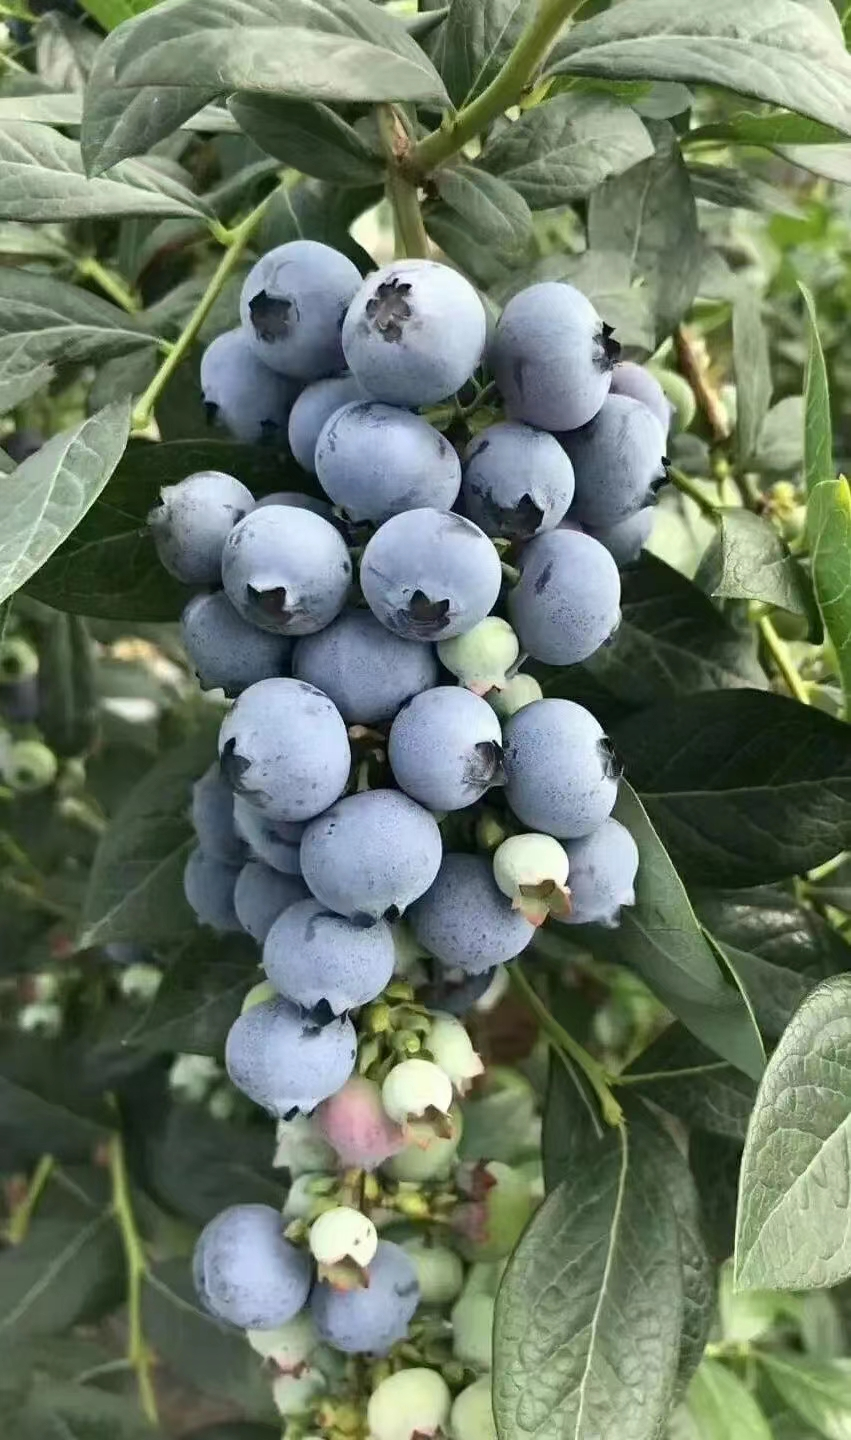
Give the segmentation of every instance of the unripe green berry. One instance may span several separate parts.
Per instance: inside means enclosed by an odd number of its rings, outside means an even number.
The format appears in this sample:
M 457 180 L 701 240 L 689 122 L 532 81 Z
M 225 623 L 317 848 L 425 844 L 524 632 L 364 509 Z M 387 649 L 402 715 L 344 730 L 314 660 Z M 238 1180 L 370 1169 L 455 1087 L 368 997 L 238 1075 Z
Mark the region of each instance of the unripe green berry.
M 506 673 L 517 660 L 520 648 L 518 639 L 512 627 L 504 620 L 490 615 L 461 636 L 438 642 L 437 649 L 441 663 L 467 688 L 480 696 L 494 688 L 501 689 L 506 683 Z
M 327 1390 L 327 1383 L 324 1376 L 319 1370 L 309 1368 L 300 1372 L 297 1376 L 292 1374 L 281 1374 L 275 1380 L 272 1387 L 274 1403 L 280 1415 L 287 1417 L 292 1417 L 306 1414 L 312 1410 L 319 1398 Z
M 494 689 L 487 693 L 485 698 L 501 719 L 507 719 L 526 706 L 543 698 L 543 692 L 539 683 L 533 676 L 521 673 L 514 676 L 500 689 Z
M 269 980 L 263 980 L 254 985 L 247 993 L 242 1003 L 241 1014 L 245 1014 L 249 1010 L 274 998 L 276 993 Z
M 20 637 L 10 637 L 0 643 L 0 684 L 12 684 L 31 677 L 38 673 L 39 661 L 37 652 L 27 641 Z
M 443 1245 L 431 1245 L 421 1238 L 402 1243 L 417 1272 L 421 1303 L 428 1305 L 447 1305 L 459 1295 L 464 1282 L 464 1266 L 459 1254 Z
M 534 925 L 542 925 L 550 913 L 569 914 L 570 908 L 567 884 L 569 865 L 568 855 L 563 846 L 554 838 L 543 834 L 528 833 L 509 837 L 496 851 L 493 858 L 493 868 L 496 885 L 512 902 L 512 907 L 518 910 Z
M 310 1360 L 320 1343 L 309 1310 L 303 1310 L 286 1324 L 273 1330 L 246 1330 L 246 1337 L 253 1350 L 263 1358 L 273 1360 L 277 1368 L 284 1373 L 299 1371 Z
M 454 1106 L 446 1120 L 446 1134 L 436 1133 L 433 1125 L 424 1120 L 409 1122 L 405 1129 L 407 1140 L 405 1147 L 386 1161 L 381 1167 L 383 1173 L 396 1180 L 424 1184 L 447 1179 L 452 1171 L 463 1128 L 462 1114 L 458 1108 Z
M 464 1390 L 455 1398 L 450 1417 L 450 1433 L 454 1440 L 498 1440 L 493 1411 L 491 1379 L 486 1374 Z
M 492 1341 L 494 1321 L 495 1296 L 485 1292 L 465 1291 L 453 1307 L 451 1317 L 453 1356 L 475 1371 L 490 1371 L 492 1363 Z
M 368 1400 L 367 1418 L 370 1440 L 411 1440 L 415 1437 L 428 1437 L 444 1432 L 451 1408 L 451 1395 L 445 1380 L 437 1371 L 423 1367 L 399 1371 L 382 1380 Z
M 674 409 L 672 420 L 672 429 L 676 434 L 689 429 L 695 418 L 697 408 L 695 395 L 688 381 L 677 372 L 668 369 L 648 367 L 649 371 L 660 384 L 664 393 Z
M 58 771 L 58 762 L 56 756 L 45 744 L 37 740 L 22 740 L 14 743 L 3 758 L 2 767 L 3 779 L 11 789 L 24 793 L 34 792 L 47 788 L 55 781 Z
M 484 1066 L 480 1056 L 476 1052 L 464 1026 L 455 1016 L 438 1012 L 435 1016 L 426 1043 L 437 1064 L 449 1077 L 456 1091 L 463 1096 L 469 1090 L 472 1080 L 483 1073 Z

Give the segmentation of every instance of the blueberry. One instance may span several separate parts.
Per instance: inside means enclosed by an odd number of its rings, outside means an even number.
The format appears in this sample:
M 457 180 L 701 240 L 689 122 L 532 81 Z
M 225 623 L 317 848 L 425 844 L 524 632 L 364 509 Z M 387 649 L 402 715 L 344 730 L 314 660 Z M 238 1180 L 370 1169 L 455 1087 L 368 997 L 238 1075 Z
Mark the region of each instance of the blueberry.
M 457 810 L 473 804 L 492 786 L 503 783 L 501 727 L 495 712 L 485 700 L 460 686 L 437 686 L 416 696 L 401 709 L 391 727 L 388 746 L 388 758 L 397 784 L 415 800 L 434 811 Z
M 350 302 L 361 284 L 361 276 L 351 261 L 339 252 L 314 240 L 296 240 L 270 250 L 255 263 L 243 285 L 240 300 L 240 320 L 252 350 L 264 363 L 283 374 L 308 382 L 340 372 L 344 367 L 340 328 Z
M 216 1318 L 242 1328 L 271 1330 L 291 1320 L 306 1304 L 311 1284 L 312 1266 L 309 1255 L 284 1239 L 280 1212 L 262 1203 L 229 1206 L 206 1225 L 197 1242 L 193 1262 L 193 1272 L 197 1294 L 202 1305 Z
M 248 688 L 237 700 L 221 725 L 219 745 L 223 774 L 236 793 L 245 797 L 267 818 L 275 822 L 308 820 L 323 811 L 340 796 L 348 780 L 351 758 L 347 731 L 341 716 L 326 695 L 302 681 L 270 678 Z
M 262 631 L 242 618 L 222 590 L 210 594 L 200 594 L 193 597 L 184 609 L 181 619 L 181 639 L 203 691 L 221 688 L 230 699 L 258 681 L 286 673 L 293 643 L 283 636 Z
M 234 894 L 239 868 L 208 856 L 199 847 L 195 847 L 190 854 L 185 867 L 183 884 L 186 898 L 200 923 L 207 925 L 219 932 L 239 931 L 241 927 L 234 906 Z
M 235 829 L 233 792 L 222 778 L 219 765 L 214 762 L 193 786 L 191 811 L 193 825 L 199 844 L 206 855 L 227 865 L 241 866 L 246 858 L 246 845 Z
M 345 603 L 352 577 L 351 563 L 344 539 L 328 521 L 306 509 L 289 506 L 267 506 L 247 516 L 230 534 L 222 554 L 222 581 L 232 603 L 243 618 L 267 631 L 295 636 L 315 633 L 333 620 Z
M 380 1089 L 375 1081 L 359 1075 L 351 1078 L 342 1089 L 319 1107 L 313 1122 L 323 1138 L 332 1146 L 343 1166 L 372 1171 L 390 1156 L 403 1148 L 404 1140 L 401 1130 L 390 1121 L 382 1105 Z
M 245 841 L 254 858 L 260 859 L 271 868 L 285 875 L 300 875 L 300 842 L 307 822 L 272 822 L 243 796 L 237 795 L 234 799 L 234 825 L 238 835 Z
M 205 348 L 200 364 L 200 382 L 203 402 L 210 421 L 220 421 L 236 439 L 249 443 L 284 443 L 290 411 L 299 391 L 297 383 L 277 373 L 261 361 L 253 351 L 242 329 L 238 328 L 220 335 Z
M 298 492 L 281 491 L 265 496 L 257 502 L 255 508 L 260 509 L 272 506 L 288 506 L 309 511 L 327 520 L 337 528 L 341 527 L 334 514 L 333 508 L 326 500 Z
M 262 945 L 275 921 L 290 907 L 308 898 L 307 888 L 299 877 L 280 873 L 260 860 L 252 859 L 243 866 L 237 879 L 234 896 L 235 910 L 243 929 Z
M 477 975 L 515 957 L 531 942 L 535 929 L 499 890 L 494 882 L 490 858 L 479 855 L 449 853 L 444 856 L 437 878 L 427 893 L 410 910 L 410 924 L 416 938 L 432 955 L 446 966 L 460 969 L 469 975 Z
M 337 1016 L 376 998 L 388 983 L 393 973 L 395 954 L 390 927 L 385 921 L 379 921 L 368 927 L 358 926 L 326 909 L 314 899 L 307 898 L 282 913 L 269 931 L 263 951 L 263 967 L 275 989 L 295 1004 L 309 1010 L 320 1008 Z
M 253 509 L 254 499 L 249 490 L 232 476 L 216 471 L 201 471 L 191 475 L 176 485 L 163 487 L 158 504 L 149 512 L 148 521 L 160 561 L 168 572 L 187 585 L 221 584 L 222 549 L 234 526 Z
M 621 361 L 615 365 L 612 375 L 611 394 L 624 395 L 642 403 L 651 411 L 661 426 L 667 438 L 669 431 L 674 408 L 658 380 L 651 372 L 640 365 L 629 361 Z
M 638 848 L 630 832 L 616 820 L 609 818 L 590 834 L 567 845 L 570 869 L 569 876 L 572 909 L 569 916 L 555 916 L 561 923 L 570 924 L 594 923 L 610 927 L 618 926 L 621 907 L 635 904 L 634 884 L 639 862 Z
M 293 406 L 289 423 L 289 445 L 295 460 L 307 472 L 316 474 L 315 456 L 317 441 L 324 425 L 337 410 L 351 402 L 363 398 L 363 393 L 352 376 L 345 375 L 317 381 L 305 388 Z
M 343 347 L 349 367 L 366 394 L 392 405 L 425 406 L 443 400 L 461 388 L 480 363 L 485 342 L 486 318 L 483 303 L 469 282 L 457 271 L 431 260 L 414 259 L 394 262 L 368 277 L 351 303 L 343 327 Z
M 521 578 L 509 595 L 509 614 L 523 649 L 535 659 L 550 665 L 567 666 L 589 659 L 614 632 L 620 620 L 621 581 L 616 564 L 607 550 L 590 536 L 563 528 L 535 537 L 524 549 L 520 560 Z
M 523 424 L 507 422 L 493 425 L 471 442 L 465 454 L 461 495 L 465 514 L 488 534 L 518 540 L 555 528 L 566 512 L 574 496 L 573 468 L 562 446 L 548 432 Z
M 369 1398 L 367 1413 L 368 1431 L 373 1440 L 409 1440 L 446 1434 L 451 1405 L 451 1392 L 439 1371 L 423 1367 L 400 1370 L 382 1379 Z
M 310 1303 L 313 1320 L 322 1339 L 333 1347 L 346 1353 L 371 1353 L 383 1355 L 397 1342 L 405 1337 L 419 1300 L 419 1289 L 415 1268 L 402 1247 L 387 1241 L 380 1241 L 374 1258 L 367 1270 L 368 1283 L 365 1287 L 346 1290 L 336 1289 L 328 1282 L 320 1279 L 314 1287 Z
M 238 1017 L 229 1031 L 225 1051 L 226 1067 L 231 1080 L 237 1089 L 274 1116 L 286 1119 L 299 1112 L 309 1113 L 322 1101 L 341 1089 L 353 1072 L 356 1055 L 356 1033 L 347 1017 L 320 1026 L 283 998 L 276 998 L 253 1006 Z
M 513 812 L 530 828 L 560 838 L 576 838 L 586 835 L 607 820 L 615 802 L 620 771 L 600 724 L 584 707 L 563 699 L 543 699 L 523 708 L 507 721 L 504 728 L 506 795 Z
M 642 549 L 650 537 L 654 525 L 655 515 L 653 508 L 645 508 L 608 528 L 602 529 L 589 529 L 588 533 L 607 549 L 617 565 L 621 568 L 633 563 L 639 558 Z
M 302 873 L 313 895 L 330 909 L 350 919 L 373 921 L 383 917 L 398 918 L 412 902 L 426 891 L 438 872 L 442 850 L 440 832 L 433 816 L 410 798 L 394 790 L 380 789 L 352 795 L 342 800 L 308 826 L 301 843 Z
M 497 1431 L 493 1413 L 491 1377 L 486 1374 L 459 1393 L 453 1403 L 450 1419 L 450 1432 L 455 1440 L 497 1440 Z
M 293 655 L 293 673 L 326 693 L 334 702 L 347 724 L 375 725 L 390 721 L 408 699 L 437 683 L 438 667 L 433 647 L 404 639 L 388 631 L 369 611 L 347 610 L 319 634 L 298 639 Z
M 387 628 L 405 638 L 428 641 L 446 639 L 471 629 L 490 612 L 498 597 L 502 576 L 500 559 L 492 543 L 475 524 L 457 515 L 423 507 L 396 515 L 383 524 L 368 543 L 361 562 L 360 579 L 363 593 L 373 613 Z
M 457 497 L 461 481 L 461 467 L 457 453 L 443 435 L 420 416 L 400 408 L 373 401 L 358 400 L 333 413 L 319 435 L 315 452 L 316 472 L 324 490 L 352 521 L 370 521 L 377 524 L 400 512 L 430 506 L 437 510 L 449 510 Z
M 613 363 L 621 349 L 589 300 L 570 284 L 547 281 L 525 289 L 508 301 L 497 325 L 489 356 L 496 382 L 504 398 L 509 417 L 551 431 L 572 430 L 589 422 L 602 406 L 611 386 Z
M 666 479 L 664 459 L 665 435 L 653 413 L 642 403 L 624 395 L 611 395 L 594 419 L 582 429 L 563 434 L 560 438 L 573 463 L 576 482 L 576 492 L 571 514 L 585 526 L 603 528 L 612 526 L 644 507 L 655 503 L 656 493 Z

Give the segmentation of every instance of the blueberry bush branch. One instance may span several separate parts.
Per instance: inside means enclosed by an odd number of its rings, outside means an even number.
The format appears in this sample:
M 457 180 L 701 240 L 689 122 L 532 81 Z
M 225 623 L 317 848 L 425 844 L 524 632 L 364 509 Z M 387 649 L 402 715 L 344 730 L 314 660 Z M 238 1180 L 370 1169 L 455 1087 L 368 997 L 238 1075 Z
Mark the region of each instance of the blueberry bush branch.
M 142 1289 L 148 1266 L 143 1243 L 136 1224 L 129 1184 L 123 1138 L 120 1131 L 115 1131 L 108 1142 L 108 1159 L 112 1193 L 112 1204 L 124 1251 L 127 1274 L 127 1361 L 136 1374 L 140 1405 L 145 1416 L 154 1425 L 158 1420 L 158 1410 L 153 1377 L 154 1362 L 146 1342 L 142 1325 Z

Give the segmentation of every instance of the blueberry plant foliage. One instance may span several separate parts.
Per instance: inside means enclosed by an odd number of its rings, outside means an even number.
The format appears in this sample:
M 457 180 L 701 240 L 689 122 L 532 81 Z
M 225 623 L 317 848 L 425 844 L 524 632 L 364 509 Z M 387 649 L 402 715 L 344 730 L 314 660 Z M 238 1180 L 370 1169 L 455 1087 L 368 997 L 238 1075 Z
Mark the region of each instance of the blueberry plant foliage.
M 95 0 L 55 9 L 8 0 L 0 65 L 0 1153 L 0 1424 L 13 1440 L 143 1440 L 156 1434 L 234 1440 L 408 1440 L 416 1434 L 463 1440 L 836 1440 L 851 1433 L 851 948 L 851 493 L 847 319 L 851 277 L 851 11 L 832 0 L 421 0 Z M 356 381 L 267 368 L 243 337 L 287 338 L 294 316 L 246 277 L 263 255 L 295 241 L 327 246 L 320 308 L 339 284 L 350 302 L 391 337 L 411 316 L 403 268 L 370 291 L 376 267 L 429 257 L 446 267 L 428 358 L 459 382 L 421 399 L 396 369 L 392 439 L 370 440 L 365 494 L 335 455 L 337 433 L 258 423 L 290 410 L 308 380 L 358 396 Z M 249 618 L 229 606 L 277 525 L 254 502 L 284 492 L 282 542 L 326 574 L 337 556 L 339 598 L 298 644 L 297 678 L 320 689 L 342 642 L 326 628 L 359 571 L 363 598 L 347 614 L 345 693 L 308 724 L 328 728 L 325 806 L 265 821 L 245 794 L 244 703 L 222 694 L 289 671 L 291 643 L 268 623 L 293 597 L 255 587 Z M 613 565 L 581 575 L 575 538 L 600 496 L 624 494 L 634 457 L 622 448 L 564 517 L 565 453 L 580 476 L 617 342 L 647 405 L 665 404 L 667 485 Z M 375 631 L 389 648 L 399 612 L 385 587 L 397 561 L 404 580 L 456 496 L 463 460 L 469 517 L 497 542 L 458 576 L 459 605 L 490 615 L 486 661 L 463 650 L 464 632 L 371 662 Z M 540 456 L 514 451 L 503 423 L 565 391 L 561 352 L 524 351 L 526 400 L 506 316 L 535 288 L 604 322 L 605 385 L 588 415 L 543 424 Z M 605 742 L 615 829 L 636 885 L 593 909 L 614 842 L 547 832 L 570 751 L 528 720 L 542 698 L 581 705 Z M 221 590 L 147 522 L 163 491 L 210 471 L 248 499 L 241 557 L 231 545 Z M 577 554 L 577 588 L 619 584 L 617 629 L 570 664 L 551 657 L 536 628 L 550 547 Z M 414 829 L 435 868 L 410 880 L 411 928 L 361 897 Z M 427 443 L 436 445 L 432 490 L 389 520 L 378 501 Z M 289 691 L 258 734 L 295 772 L 305 720 Z M 498 917 L 484 943 L 445 918 L 460 891 Z M 257 1047 L 298 1058 L 282 1097 L 257 1069 Z M 222 673 L 209 646 L 225 608 L 242 670 Z M 323 979 L 317 916 L 335 928 L 348 969 Z M 473 492 L 489 461 L 503 444 L 503 491 Z M 418 589 L 406 620 L 426 627 L 445 620 Z M 527 753 L 540 764 L 534 798 L 518 777 Z M 434 549 L 450 566 L 461 520 Z M 538 834 L 532 850 L 504 849 L 522 829 Z M 452 987 L 434 957 L 461 959 Z M 198 510 L 207 525 L 218 501 L 203 489 Z M 381 805 L 407 818 L 369 828 Z M 413 700 L 394 720 L 404 670 Z M 547 504 L 527 489 L 547 471 Z M 501 789 L 502 724 L 510 764 Z

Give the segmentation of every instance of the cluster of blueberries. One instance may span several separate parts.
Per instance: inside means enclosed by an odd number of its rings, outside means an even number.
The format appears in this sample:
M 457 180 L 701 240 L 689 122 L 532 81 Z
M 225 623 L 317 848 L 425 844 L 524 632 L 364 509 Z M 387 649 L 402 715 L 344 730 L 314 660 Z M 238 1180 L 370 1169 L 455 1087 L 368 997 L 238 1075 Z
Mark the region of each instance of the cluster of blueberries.
M 398 261 L 363 280 L 346 256 L 315 242 L 298 240 L 260 258 L 242 287 L 241 326 L 208 346 L 200 373 L 205 402 L 237 437 L 255 443 L 278 431 L 327 498 L 284 492 L 257 501 L 233 475 L 202 471 L 165 490 L 149 521 L 161 560 L 171 574 L 200 589 L 182 615 L 183 640 L 201 683 L 234 699 L 220 731 L 220 762 L 195 785 L 193 815 L 199 844 L 186 865 L 185 892 L 199 920 L 220 930 L 245 930 L 260 944 L 267 983 L 232 1026 L 225 1052 L 235 1087 L 282 1121 L 309 1114 L 353 1084 L 359 1046 L 351 1014 L 381 997 L 410 942 L 470 1005 L 500 966 L 521 954 L 542 922 L 617 924 L 621 907 L 633 903 L 638 851 L 628 831 L 611 817 L 620 773 L 601 726 L 583 706 L 545 695 L 524 661 L 557 667 L 584 661 L 612 636 L 620 617 L 620 564 L 635 558 L 649 530 L 650 507 L 663 480 L 670 406 L 656 380 L 639 366 L 616 362 L 620 348 L 588 299 L 566 283 L 535 284 L 510 299 L 494 327 L 475 289 L 456 270 L 428 260 Z M 405 1333 L 418 1299 L 417 1275 L 403 1249 L 370 1233 L 359 1251 L 360 1283 L 324 1269 L 312 1237 L 307 1249 L 283 1237 L 279 1215 L 266 1206 L 240 1206 L 222 1213 L 203 1232 L 195 1258 L 198 1293 L 214 1315 L 250 1330 L 281 1326 L 308 1306 L 321 1340 L 345 1352 L 383 1353 Z M 399 1062 L 381 1090 L 393 1125 L 444 1109 L 453 1086 L 433 1058 Z M 462 457 L 419 410 L 472 392 L 465 414 L 474 416 L 483 363 L 504 403 L 507 419 L 475 434 Z M 364 1218 L 352 1210 L 337 1221 L 336 1247 L 351 1258 Z

